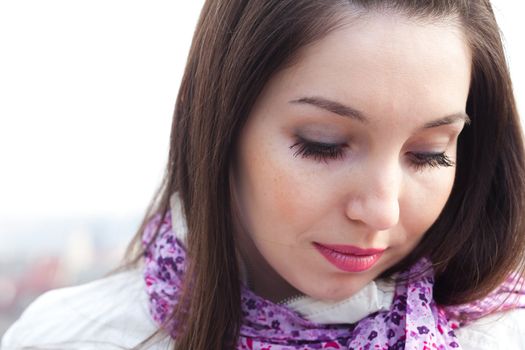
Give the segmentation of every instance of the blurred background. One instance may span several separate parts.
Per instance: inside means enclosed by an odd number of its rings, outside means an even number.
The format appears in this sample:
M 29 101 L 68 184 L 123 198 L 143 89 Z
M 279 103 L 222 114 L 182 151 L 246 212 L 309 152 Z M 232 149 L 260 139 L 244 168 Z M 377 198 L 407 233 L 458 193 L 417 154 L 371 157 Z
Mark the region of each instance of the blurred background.
M 193 33 L 203 1 L 65 0 L 0 0 L 0 337 L 21 312 L 36 296 L 49 289 L 85 282 L 102 276 L 117 265 L 128 242 L 134 234 L 145 210 L 162 176 L 168 151 L 170 126 L 176 96 Z
M 170 125 L 176 96 L 193 32 L 203 0 L 170 1 L 118 0 L 0 0 L 0 336 L 34 298 L 46 290 L 85 282 L 100 277 L 118 265 L 127 244 L 133 235 L 154 192 L 161 179 L 168 150 Z M 525 31 L 523 17 L 525 6 L 522 2 L 507 0 L 492 0 L 503 33 L 520 112 L 525 113 L 525 48 L 520 34 Z

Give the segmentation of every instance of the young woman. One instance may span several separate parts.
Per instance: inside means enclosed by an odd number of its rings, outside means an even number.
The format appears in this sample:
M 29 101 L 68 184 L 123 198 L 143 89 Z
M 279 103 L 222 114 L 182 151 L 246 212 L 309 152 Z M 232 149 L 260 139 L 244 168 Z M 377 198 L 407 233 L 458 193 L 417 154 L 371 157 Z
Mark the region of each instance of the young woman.
M 5 336 L 3 347 L 83 348 L 266 349 L 525 349 L 525 292 L 522 281 L 525 245 L 524 222 L 524 155 L 522 135 L 498 27 L 488 0 L 423 1 L 291 0 L 209 0 L 203 8 L 176 103 L 167 175 L 130 249 L 131 260 L 124 271 L 86 285 L 47 293 L 31 306 Z

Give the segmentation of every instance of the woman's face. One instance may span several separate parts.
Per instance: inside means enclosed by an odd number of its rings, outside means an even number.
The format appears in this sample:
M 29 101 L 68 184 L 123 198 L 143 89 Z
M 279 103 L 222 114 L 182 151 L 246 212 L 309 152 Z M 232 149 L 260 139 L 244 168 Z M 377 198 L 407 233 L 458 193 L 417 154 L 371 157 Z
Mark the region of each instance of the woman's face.
M 412 251 L 441 212 L 449 196 L 454 181 L 457 138 L 467 119 L 465 110 L 470 80 L 470 53 L 461 30 L 450 23 L 425 24 L 413 22 L 399 15 L 369 14 L 332 33 L 301 51 L 294 65 L 276 74 L 268 83 L 258 99 L 240 136 L 235 173 L 235 195 L 239 208 L 237 227 L 241 254 L 246 262 L 254 291 L 271 300 L 276 301 L 299 292 L 318 299 L 339 300 L 352 295 Z

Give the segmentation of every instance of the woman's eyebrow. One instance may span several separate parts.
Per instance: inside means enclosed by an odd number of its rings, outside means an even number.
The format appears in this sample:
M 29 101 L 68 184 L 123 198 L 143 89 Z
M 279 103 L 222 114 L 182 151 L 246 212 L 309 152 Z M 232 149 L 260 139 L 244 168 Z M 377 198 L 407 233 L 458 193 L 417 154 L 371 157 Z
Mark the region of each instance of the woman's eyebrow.
M 470 124 L 471 121 L 467 113 L 463 112 L 457 112 L 439 119 L 431 121 L 427 123 L 426 122 L 422 128 L 423 129 L 427 129 L 437 127 L 444 125 L 447 125 L 462 121 L 466 124 Z
M 369 121 L 365 114 L 357 109 L 329 99 L 313 96 L 315 97 L 303 97 L 289 101 L 289 103 L 298 104 L 308 104 L 328 111 L 335 114 L 353 119 L 363 123 L 368 123 Z M 466 124 L 470 124 L 470 117 L 464 112 L 457 112 L 435 120 L 425 123 L 421 129 L 427 129 L 455 123 L 456 122 L 462 121 Z
M 354 108 L 345 105 L 335 101 L 329 100 L 325 98 L 321 97 L 301 97 L 301 98 L 289 101 L 289 103 L 300 104 L 309 104 L 328 111 L 341 116 L 348 117 L 354 119 L 363 123 L 368 123 L 368 120 L 362 112 Z

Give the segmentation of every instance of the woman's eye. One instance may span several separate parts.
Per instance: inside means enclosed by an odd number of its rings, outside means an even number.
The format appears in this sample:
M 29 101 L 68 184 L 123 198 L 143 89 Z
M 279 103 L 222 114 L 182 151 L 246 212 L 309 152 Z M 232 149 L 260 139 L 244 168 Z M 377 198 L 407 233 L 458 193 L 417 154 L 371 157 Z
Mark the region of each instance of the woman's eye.
M 295 149 L 294 157 L 301 156 L 305 158 L 312 158 L 319 162 L 338 159 L 342 159 L 344 155 L 346 144 L 334 144 L 300 139 L 289 148 L 291 149 Z M 443 152 L 441 153 L 409 153 L 410 157 L 411 166 L 418 170 L 422 170 L 426 168 L 451 167 L 456 164 Z
M 456 164 L 443 152 L 441 153 L 410 153 L 410 157 L 411 165 L 417 170 L 422 170 L 425 168 L 448 167 L 454 166 Z
M 348 146 L 344 144 L 333 144 L 320 142 L 316 142 L 303 140 L 300 140 L 290 147 L 290 149 L 296 149 L 294 156 L 295 158 L 299 155 L 305 158 L 312 158 L 318 162 L 344 158 L 344 149 Z

